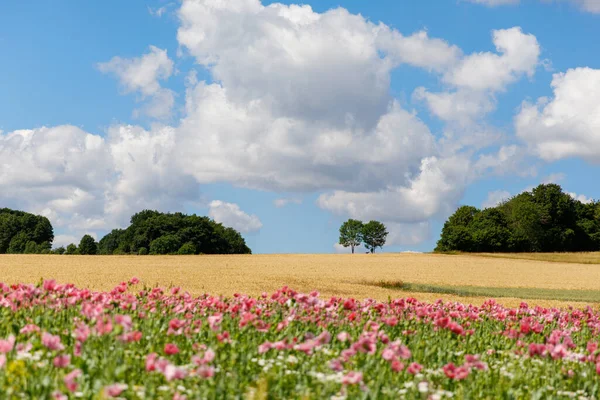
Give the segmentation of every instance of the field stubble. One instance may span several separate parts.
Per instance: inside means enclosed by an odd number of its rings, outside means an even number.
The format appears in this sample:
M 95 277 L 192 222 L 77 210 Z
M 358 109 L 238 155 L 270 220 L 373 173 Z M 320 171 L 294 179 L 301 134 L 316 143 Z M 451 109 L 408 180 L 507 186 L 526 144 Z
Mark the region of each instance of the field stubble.
M 453 256 L 430 254 L 385 254 L 371 255 L 357 254 L 353 255 L 291 255 L 209 256 L 88 256 L 0 255 L 0 281 L 8 283 L 26 282 L 35 283 L 42 279 L 54 279 L 63 283 L 70 282 L 79 286 L 99 290 L 109 290 L 120 282 L 135 276 L 148 286 L 179 286 L 195 295 L 206 293 L 229 296 L 235 293 L 258 295 L 264 292 L 272 292 L 286 285 L 300 291 L 319 290 L 323 296 L 338 296 L 384 300 L 391 298 L 411 296 L 423 301 L 434 301 L 440 298 L 476 304 L 482 303 L 487 297 L 463 297 L 451 294 L 406 292 L 393 288 L 377 287 L 377 283 L 394 281 L 430 285 L 581 290 L 600 290 L 600 265 L 562 263 L 483 257 L 468 255 Z M 548 306 L 582 305 L 582 303 L 546 300 L 528 302 Z M 522 300 L 512 297 L 505 297 L 498 301 L 508 306 L 517 306 Z

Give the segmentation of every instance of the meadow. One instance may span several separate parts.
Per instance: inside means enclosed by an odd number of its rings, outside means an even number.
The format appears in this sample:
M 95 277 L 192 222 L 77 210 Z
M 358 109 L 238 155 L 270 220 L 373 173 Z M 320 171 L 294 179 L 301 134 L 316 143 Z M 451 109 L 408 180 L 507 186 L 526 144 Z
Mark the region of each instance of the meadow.
M 598 310 L 599 266 L 595 265 L 460 255 L 404 254 L 373 255 L 155 256 L 0 256 L 0 386 L 0 393 L 7 399 L 196 399 L 413 399 L 474 398 L 591 399 L 600 396 L 600 314 Z M 497 300 L 485 299 L 490 292 L 499 295 Z

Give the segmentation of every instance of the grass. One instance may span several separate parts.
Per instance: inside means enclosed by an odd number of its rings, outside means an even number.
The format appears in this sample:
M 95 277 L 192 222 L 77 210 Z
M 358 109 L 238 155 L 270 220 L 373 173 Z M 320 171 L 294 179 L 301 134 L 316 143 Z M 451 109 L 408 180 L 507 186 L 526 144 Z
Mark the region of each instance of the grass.
M 503 298 L 502 303 L 508 306 L 518 306 L 522 298 L 533 296 L 540 299 L 536 304 L 547 306 L 563 306 L 580 298 L 584 301 L 591 301 L 585 291 L 600 291 L 600 269 L 598 265 L 557 262 L 552 263 L 504 258 L 463 255 L 415 254 L 393 254 L 317 255 L 306 254 L 300 255 L 192 256 L 68 256 L 46 255 L 0 255 L 0 281 L 8 283 L 26 282 L 34 283 L 43 278 L 72 283 L 95 290 L 110 290 L 120 282 L 136 276 L 149 286 L 179 286 L 194 295 L 208 293 L 229 296 L 239 292 L 257 296 L 264 292 L 272 292 L 286 285 L 302 292 L 317 290 L 324 296 L 340 296 L 360 299 L 371 298 L 384 301 L 391 297 L 411 295 L 423 301 L 434 301 L 440 298 L 449 300 L 481 303 L 491 296 Z M 401 281 L 423 286 L 420 292 L 404 289 L 405 295 L 397 289 L 373 286 L 380 281 Z M 485 291 L 480 295 L 458 291 L 441 293 L 429 290 L 425 286 L 460 288 L 470 287 L 497 288 L 494 292 Z M 570 296 L 552 296 L 562 291 L 573 291 Z M 532 289 L 523 295 L 522 288 Z
M 571 290 L 551 289 L 529 288 L 510 288 L 488 287 L 462 286 L 443 286 L 409 283 L 397 281 L 382 281 L 374 285 L 379 287 L 398 290 L 405 292 L 447 294 L 464 297 L 511 298 L 516 298 L 534 300 L 554 300 L 570 302 L 600 303 L 600 291 L 596 290 Z
M 473 255 L 480 256 L 498 258 L 517 259 L 552 262 L 587 264 L 600 264 L 600 252 L 580 252 L 576 253 L 478 253 Z

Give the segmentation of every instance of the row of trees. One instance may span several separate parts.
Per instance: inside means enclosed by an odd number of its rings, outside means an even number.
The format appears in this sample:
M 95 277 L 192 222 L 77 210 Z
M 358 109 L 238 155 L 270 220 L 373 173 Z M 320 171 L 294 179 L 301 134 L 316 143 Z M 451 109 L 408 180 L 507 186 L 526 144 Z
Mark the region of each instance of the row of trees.
M 10 253 L 13 254 L 19 254 L 26 253 L 30 254 L 39 253 L 49 253 L 54 236 L 52 225 L 49 220 L 45 217 L 6 208 L 0 209 L 0 254 Z
M 378 221 L 371 221 L 367 223 L 358 220 L 350 219 L 348 221 L 344 222 L 340 228 L 340 235 L 339 242 L 342 246 L 351 248 L 352 254 L 355 252 L 355 248 L 363 244 L 371 253 L 375 252 L 376 248 L 385 246 L 388 232 L 384 224 Z
M 53 229 L 49 220 L 45 217 L 8 209 L 0 209 L 0 253 L 29 254 L 46 254 L 51 253 L 72 255 L 123 254 L 251 254 L 250 250 L 241 234 L 232 228 L 226 227 L 207 217 L 177 213 L 161 213 L 157 211 L 145 210 L 132 216 L 130 226 L 125 229 L 115 229 L 105 236 L 97 243 L 91 235 L 84 235 L 79 244 L 71 244 L 51 250 L 52 242 L 54 238 Z
M 157 211 L 145 210 L 132 216 L 130 226 L 125 229 L 116 229 L 102 238 L 98 244 L 98 254 L 105 254 L 251 254 L 251 250 L 239 232 L 232 228 L 226 227 L 207 217 L 177 213 L 162 213 Z
M 556 252 L 579 251 L 600 251 L 600 202 L 582 203 L 563 191 L 558 184 L 545 184 L 515 196 L 495 207 L 481 210 L 471 206 L 460 207 L 447 221 L 444 225 L 440 239 L 437 244 L 436 251 L 491 252 Z

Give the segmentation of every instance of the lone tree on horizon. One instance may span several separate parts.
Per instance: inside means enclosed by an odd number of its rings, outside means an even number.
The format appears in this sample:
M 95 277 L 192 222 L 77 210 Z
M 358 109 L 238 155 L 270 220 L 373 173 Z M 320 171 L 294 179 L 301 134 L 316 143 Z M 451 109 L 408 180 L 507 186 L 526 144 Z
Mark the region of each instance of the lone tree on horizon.
M 352 219 L 347 220 L 349 221 L 344 222 L 340 228 L 340 235 L 339 242 L 342 246 L 351 248 L 352 254 L 354 254 L 355 247 L 359 246 L 362 242 L 362 237 L 363 223 L 360 221 Z
M 364 243 L 366 248 L 373 254 L 377 247 L 382 247 L 385 245 L 388 232 L 384 224 L 378 221 L 373 221 L 373 220 L 363 225 L 362 230 L 362 240 Z

